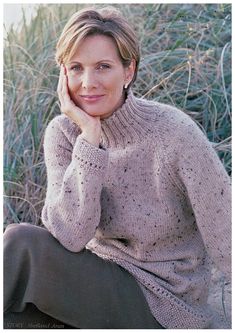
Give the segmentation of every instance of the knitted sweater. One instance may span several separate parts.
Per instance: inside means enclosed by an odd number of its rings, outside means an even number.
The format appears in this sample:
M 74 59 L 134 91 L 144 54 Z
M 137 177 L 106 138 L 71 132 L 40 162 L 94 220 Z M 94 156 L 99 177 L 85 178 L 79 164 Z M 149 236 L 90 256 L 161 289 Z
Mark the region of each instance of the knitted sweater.
M 218 268 L 230 277 L 230 223 L 230 179 L 218 157 L 206 137 L 192 119 L 183 112 L 171 106 L 135 97 L 130 91 L 124 104 L 108 118 L 103 120 L 100 148 L 93 146 L 78 136 L 81 132 L 78 126 L 65 115 L 56 116 L 49 124 L 45 132 L 44 150 L 48 181 L 46 200 L 42 212 L 42 221 L 49 231 L 68 250 L 78 252 L 86 247 L 102 258 L 116 262 L 131 273 L 136 279 L 142 289 L 153 315 L 160 324 L 167 328 L 207 328 L 211 319 L 211 313 L 206 304 L 210 277 L 210 268 L 208 264 L 208 255 L 216 263 Z

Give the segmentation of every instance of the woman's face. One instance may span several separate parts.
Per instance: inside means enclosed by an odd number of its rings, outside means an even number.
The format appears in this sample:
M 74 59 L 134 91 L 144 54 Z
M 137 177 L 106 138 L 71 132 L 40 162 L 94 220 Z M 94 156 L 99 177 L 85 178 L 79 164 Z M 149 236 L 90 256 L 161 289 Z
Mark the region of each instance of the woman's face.
M 121 106 L 124 101 L 123 87 L 126 83 L 130 83 L 133 77 L 135 68 L 134 59 L 128 68 L 125 69 L 119 57 L 117 48 L 115 43 L 111 37 L 100 35 L 86 37 L 80 44 L 74 56 L 65 64 L 67 69 L 69 92 L 72 99 L 76 105 L 92 116 L 100 116 L 101 118 L 105 118 L 111 115 L 115 110 Z

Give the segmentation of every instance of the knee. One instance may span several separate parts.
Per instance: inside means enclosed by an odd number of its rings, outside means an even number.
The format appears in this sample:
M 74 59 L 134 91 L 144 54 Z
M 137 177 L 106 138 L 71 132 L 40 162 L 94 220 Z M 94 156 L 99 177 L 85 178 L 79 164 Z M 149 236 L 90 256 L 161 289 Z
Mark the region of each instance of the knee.
M 16 238 L 14 237 L 19 238 L 17 237 L 22 236 L 26 233 L 28 233 L 28 230 L 31 230 L 33 226 L 31 224 L 27 223 L 22 223 L 18 224 L 15 223 L 8 225 L 6 229 L 5 230 L 4 235 L 4 239 L 7 238 L 11 237 Z
M 10 246 L 11 247 L 18 248 L 19 244 L 22 246 L 23 244 L 28 245 L 35 239 L 34 235 L 36 231 L 36 227 L 28 223 L 22 223 L 20 224 L 10 224 L 6 229 L 3 237 L 4 247 Z

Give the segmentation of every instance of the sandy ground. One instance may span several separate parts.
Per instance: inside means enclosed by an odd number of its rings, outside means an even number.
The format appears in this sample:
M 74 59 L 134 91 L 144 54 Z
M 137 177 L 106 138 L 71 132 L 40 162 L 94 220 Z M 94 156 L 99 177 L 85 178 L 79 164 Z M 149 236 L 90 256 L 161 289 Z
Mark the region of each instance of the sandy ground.
M 213 324 L 211 328 L 218 329 L 231 329 L 231 284 L 223 280 L 222 275 L 217 269 L 213 267 L 212 270 L 212 278 L 209 298 L 208 302 L 213 309 L 215 313 Z

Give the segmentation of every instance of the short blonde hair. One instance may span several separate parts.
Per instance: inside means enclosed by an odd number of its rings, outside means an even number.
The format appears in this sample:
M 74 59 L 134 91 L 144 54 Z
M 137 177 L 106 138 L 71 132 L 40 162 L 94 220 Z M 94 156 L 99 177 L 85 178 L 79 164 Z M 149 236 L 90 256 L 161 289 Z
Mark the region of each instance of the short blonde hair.
M 134 75 L 131 84 L 135 81 L 137 75 L 138 67 L 140 59 L 140 55 L 138 39 L 134 31 L 127 21 L 118 10 L 111 6 L 110 6 L 99 9 L 87 8 L 74 13 L 65 26 L 59 39 L 56 48 L 56 61 L 58 65 L 67 62 L 74 54 L 80 42 L 86 37 L 93 35 L 103 35 L 111 37 L 115 41 L 120 59 L 124 67 L 128 67 L 133 59 L 135 60 L 136 66 Z

